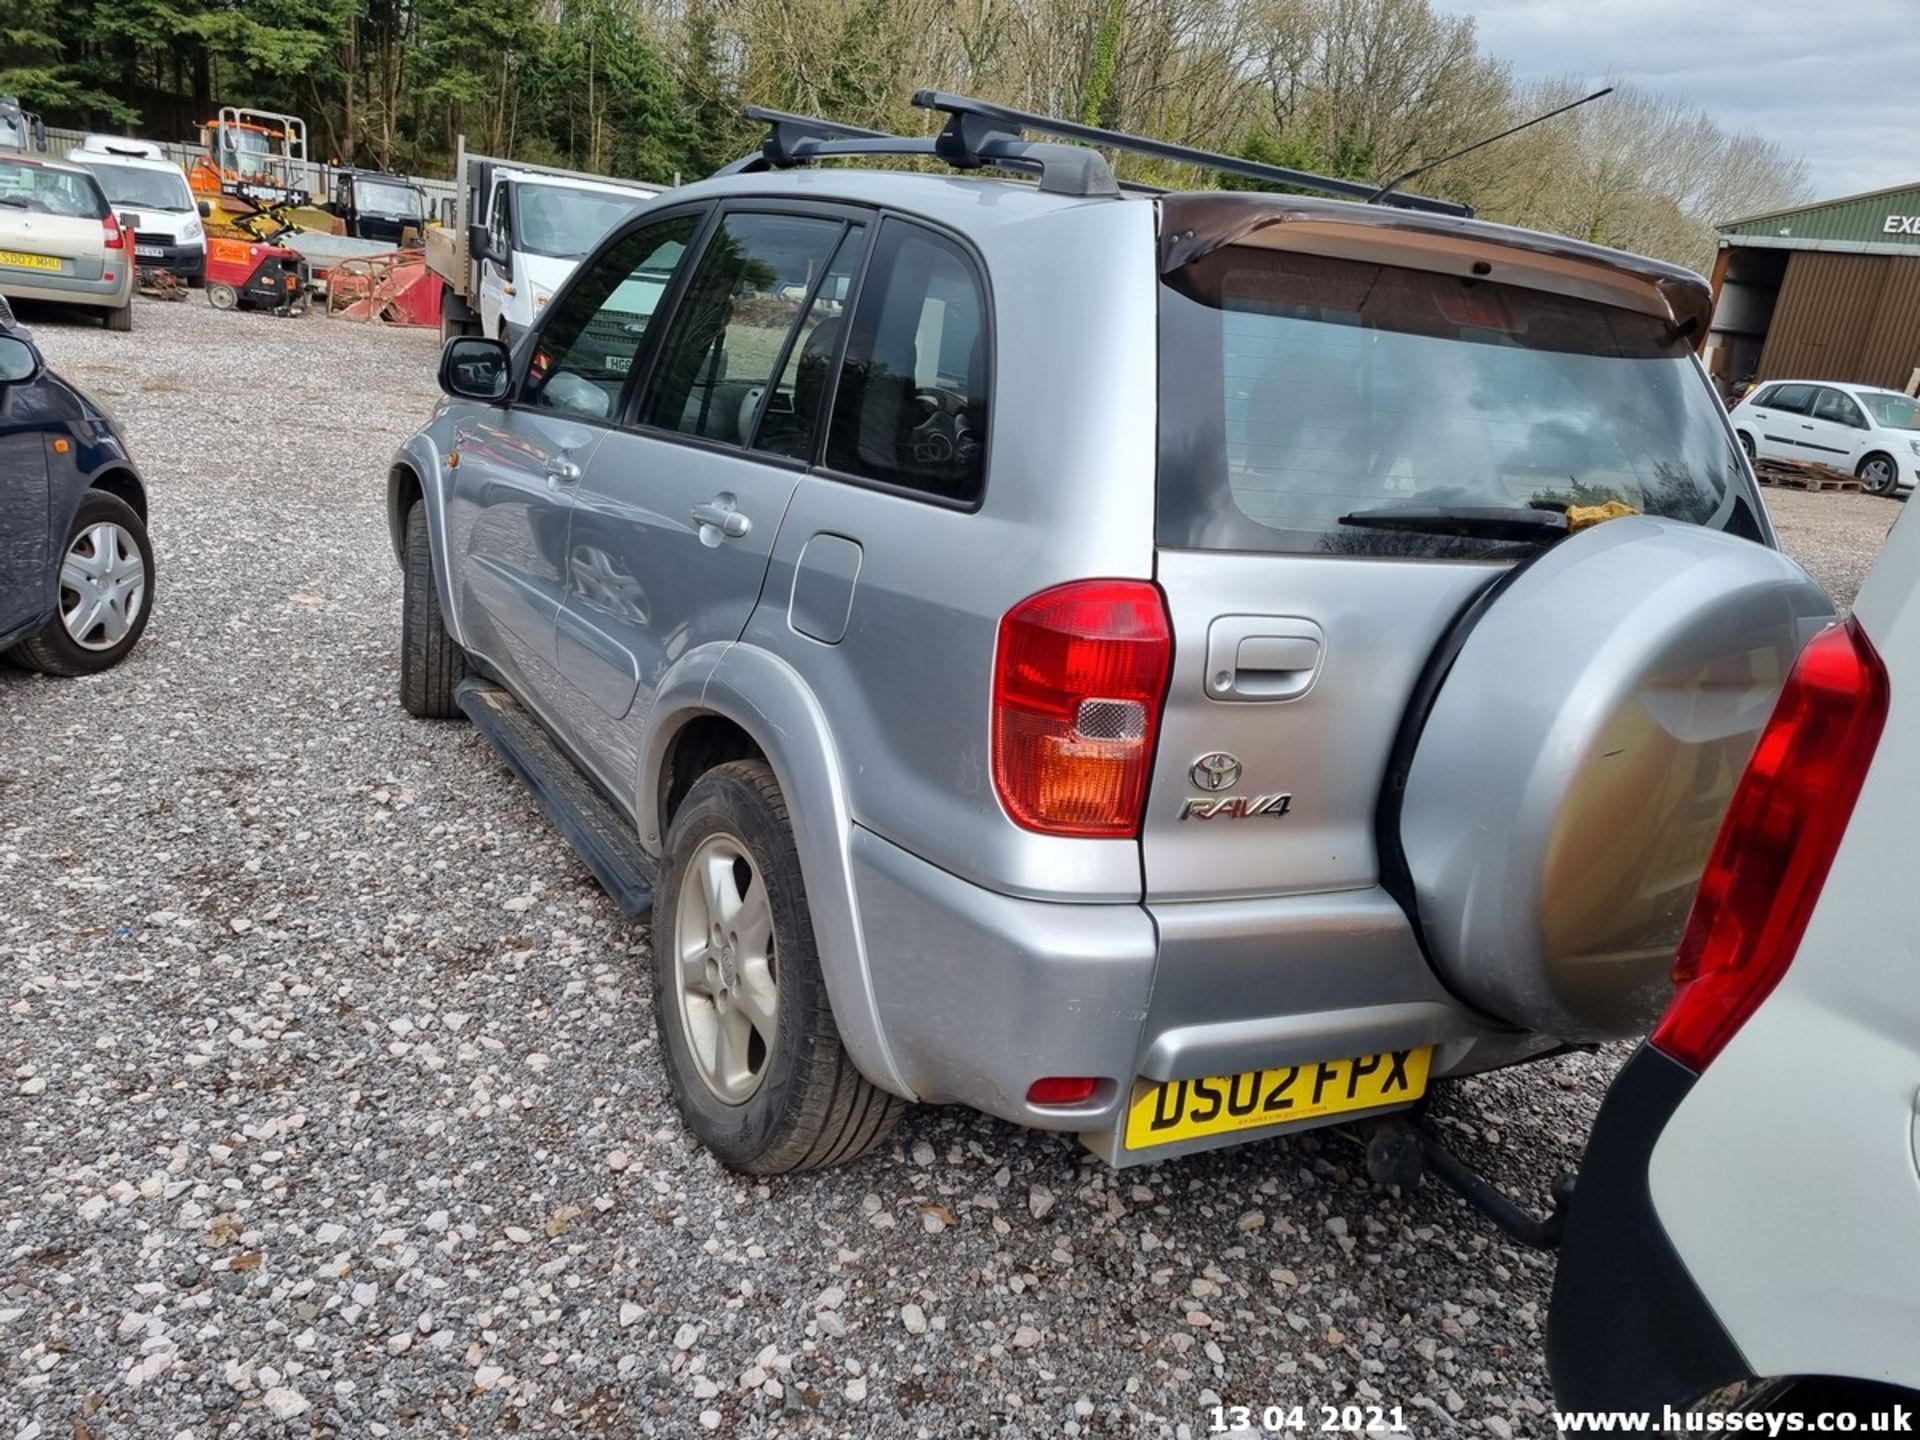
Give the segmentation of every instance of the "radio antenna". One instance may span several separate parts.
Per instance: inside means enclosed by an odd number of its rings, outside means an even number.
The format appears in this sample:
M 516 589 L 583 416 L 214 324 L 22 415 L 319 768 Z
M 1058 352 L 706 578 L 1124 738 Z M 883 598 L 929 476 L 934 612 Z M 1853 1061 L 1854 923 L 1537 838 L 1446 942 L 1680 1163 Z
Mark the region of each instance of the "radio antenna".
M 1443 164 L 1575 109 L 1612 93 L 1614 86 L 1608 86 L 1600 90 L 1447 154 L 1421 163 L 1399 175 L 1368 197 L 1368 203 L 1377 203 L 1407 182 Z

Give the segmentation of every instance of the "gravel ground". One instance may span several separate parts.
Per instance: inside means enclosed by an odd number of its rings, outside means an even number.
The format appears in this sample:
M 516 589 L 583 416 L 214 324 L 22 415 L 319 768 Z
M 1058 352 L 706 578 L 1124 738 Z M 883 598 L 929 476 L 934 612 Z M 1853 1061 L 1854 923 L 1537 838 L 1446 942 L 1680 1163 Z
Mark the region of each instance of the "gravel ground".
M 733 1178 L 691 1145 L 676 1122 L 653 1045 L 643 943 L 467 727 L 410 722 L 395 703 L 399 583 L 380 508 L 386 456 L 432 404 L 434 336 L 214 311 L 142 302 L 130 337 L 29 314 L 51 361 L 115 409 L 148 473 L 161 574 L 155 618 L 139 651 L 116 673 L 75 683 L 0 673 L 1 1131 L 11 1163 L 0 1175 L 0 1439 L 282 1435 L 1201 1435 L 1212 1404 L 1398 1404 L 1418 1437 L 1544 1435 L 1549 1396 L 1540 1361 L 1550 1264 L 1505 1242 L 1438 1185 L 1401 1197 L 1372 1189 L 1349 1142 L 1327 1132 L 1111 1175 L 1070 1143 L 956 1111 L 918 1111 L 884 1152 L 852 1169 L 765 1185 Z M 1452 1086 L 1435 1105 L 1458 1144 L 1536 1208 L 1576 1155 L 1618 1051 Z M 1774 509 L 1796 550 L 1847 598 L 1894 507 L 1849 497 L 1777 495 Z

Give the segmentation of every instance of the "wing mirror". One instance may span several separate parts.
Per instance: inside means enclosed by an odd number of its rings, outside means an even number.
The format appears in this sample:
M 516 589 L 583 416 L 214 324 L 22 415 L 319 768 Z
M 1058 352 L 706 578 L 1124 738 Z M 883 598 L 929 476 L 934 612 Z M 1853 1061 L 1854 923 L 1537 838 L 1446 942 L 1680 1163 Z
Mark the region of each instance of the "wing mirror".
M 510 386 L 510 354 L 506 345 L 494 338 L 462 336 L 449 339 L 443 348 L 438 375 L 439 385 L 446 394 L 458 398 L 490 402 L 504 399 Z
M 490 258 L 489 231 L 485 224 L 478 222 L 469 223 L 467 234 L 468 248 L 471 258 L 477 261 Z
M 42 359 L 33 345 L 14 334 L 0 334 L 0 386 L 28 383 L 38 378 L 43 368 Z
M 213 212 L 211 203 L 204 199 L 197 201 L 196 211 L 202 219 L 210 218 Z

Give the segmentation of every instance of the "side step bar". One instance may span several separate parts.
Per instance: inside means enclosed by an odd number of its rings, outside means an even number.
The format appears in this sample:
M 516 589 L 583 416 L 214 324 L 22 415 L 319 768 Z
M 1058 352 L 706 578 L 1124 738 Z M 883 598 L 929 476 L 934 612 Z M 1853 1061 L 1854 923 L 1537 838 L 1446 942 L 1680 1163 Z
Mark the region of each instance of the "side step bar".
M 620 908 L 631 916 L 644 917 L 651 912 L 655 875 L 653 863 L 639 844 L 626 820 L 559 748 L 543 727 L 506 689 L 476 676 L 460 682 L 454 695 L 461 709 L 531 792 L 542 809 Z

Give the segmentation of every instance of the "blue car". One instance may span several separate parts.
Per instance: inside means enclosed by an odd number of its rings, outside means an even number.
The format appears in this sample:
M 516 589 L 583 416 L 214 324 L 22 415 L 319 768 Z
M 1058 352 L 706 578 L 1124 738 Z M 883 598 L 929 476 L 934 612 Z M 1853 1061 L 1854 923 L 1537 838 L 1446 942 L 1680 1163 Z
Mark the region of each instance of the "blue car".
M 38 350 L 0 300 L 0 654 L 28 668 L 54 675 L 73 676 L 100 672 L 120 662 L 136 644 L 149 619 L 154 598 L 155 563 L 146 527 L 147 492 L 117 426 L 88 396 L 50 371 Z

